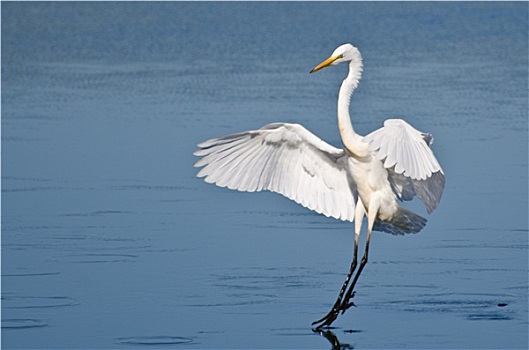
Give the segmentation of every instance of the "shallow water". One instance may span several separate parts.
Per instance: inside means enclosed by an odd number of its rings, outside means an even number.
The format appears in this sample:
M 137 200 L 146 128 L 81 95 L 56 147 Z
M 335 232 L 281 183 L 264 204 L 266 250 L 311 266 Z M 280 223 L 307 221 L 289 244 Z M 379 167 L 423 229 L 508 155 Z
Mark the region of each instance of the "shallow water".
M 527 3 L 35 3 L 3 2 L 2 11 L 2 348 L 287 348 L 349 348 L 528 348 L 527 67 Z M 274 121 L 300 122 L 328 142 L 339 146 L 335 117 L 336 92 L 346 68 L 339 67 L 308 75 L 308 71 L 346 40 L 360 47 L 364 58 L 364 78 L 353 100 L 352 114 L 357 131 L 363 134 L 380 127 L 385 118 L 401 117 L 435 136 L 433 148 L 446 173 L 447 183 L 441 203 L 420 235 L 397 237 L 377 232 L 372 239 L 369 262 L 357 286 L 356 307 L 339 317 L 328 334 L 312 333 L 309 323 L 326 313 L 334 301 L 350 262 L 352 250 L 352 225 L 320 216 L 272 192 L 251 194 L 220 189 L 195 178 L 193 150 L 203 139 L 258 127 Z M 424 215 L 419 202 L 406 205 Z

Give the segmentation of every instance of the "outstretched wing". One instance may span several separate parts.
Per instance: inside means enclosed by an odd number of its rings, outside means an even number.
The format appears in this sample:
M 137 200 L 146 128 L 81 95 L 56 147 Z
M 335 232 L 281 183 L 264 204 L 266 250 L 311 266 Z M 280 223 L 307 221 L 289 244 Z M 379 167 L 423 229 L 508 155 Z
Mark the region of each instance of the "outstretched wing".
M 334 147 L 321 140 L 302 126 L 297 124 L 273 123 L 256 130 L 243 132 L 206 141 L 197 145 L 202 149 L 195 151 L 194 155 L 203 157 L 195 163 L 195 167 L 203 167 L 196 176 L 205 178 L 206 182 L 233 189 L 250 192 L 268 190 L 279 193 L 316 212 L 335 218 L 353 222 L 357 195 L 355 186 L 347 171 L 349 166 L 348 159 L 343 150 Z
M 396 195 L 402 200 L 411 200 L 415 194 L 420 198 L 425 205 L 428 213 L 432 212 L 440 202 L 445 182 L 445 177 L 442 169 L 429 146 L 433 140 L 432 135 L 420 132 L 401 119 L 389 119 L 384 122 L 384 126 L 368 135 L 364 139 L 369 145 L 370 150 L 376 152 L 376 156 L 388 170 L 389 180 Z

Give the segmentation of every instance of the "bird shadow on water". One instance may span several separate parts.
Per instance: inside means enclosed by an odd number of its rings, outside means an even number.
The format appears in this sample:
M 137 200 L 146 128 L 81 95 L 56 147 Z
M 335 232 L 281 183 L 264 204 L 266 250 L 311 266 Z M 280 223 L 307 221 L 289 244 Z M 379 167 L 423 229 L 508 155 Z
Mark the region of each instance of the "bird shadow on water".
M 313 329 L 314 334 L 318 334 L 327 340 L 331 345 L 331 349 L 334 350 L 341 350 L 354 349 L 354 346 L 350 344 L 341 342 L 335 332 L 334 332 L 329 329 L 323 329 L 325 330 L 319 329 Z M 350 330 L 346 330 L 345 333 L 355 333 L 360 331 Z

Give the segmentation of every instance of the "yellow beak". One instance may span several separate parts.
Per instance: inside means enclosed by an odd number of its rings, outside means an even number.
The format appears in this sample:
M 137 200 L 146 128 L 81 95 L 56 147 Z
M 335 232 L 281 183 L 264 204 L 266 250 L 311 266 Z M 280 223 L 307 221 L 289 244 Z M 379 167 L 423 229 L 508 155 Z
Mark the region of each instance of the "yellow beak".
M 330 57 L 318 65 L 309 72 L 312 73 L 313 73 L 321 69 L 329 66 L 335 61 L 341 57 L 339 56 L 332 56 Z

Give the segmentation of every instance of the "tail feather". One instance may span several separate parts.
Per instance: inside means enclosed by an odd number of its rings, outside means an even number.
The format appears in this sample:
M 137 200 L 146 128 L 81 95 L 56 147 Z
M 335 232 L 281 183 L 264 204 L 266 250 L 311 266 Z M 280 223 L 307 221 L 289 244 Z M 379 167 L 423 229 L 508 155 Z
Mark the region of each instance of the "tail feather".
M 427 220 L 419 215 L 399 206 L 399 208 L 394 216 L 388 221 L 381 221 L 377 219 L 374 224 L 373 230 L 385 232 L 390 233 L 395 235 L 399 235 L 411 233 L 418 233 L 426 224 Z

